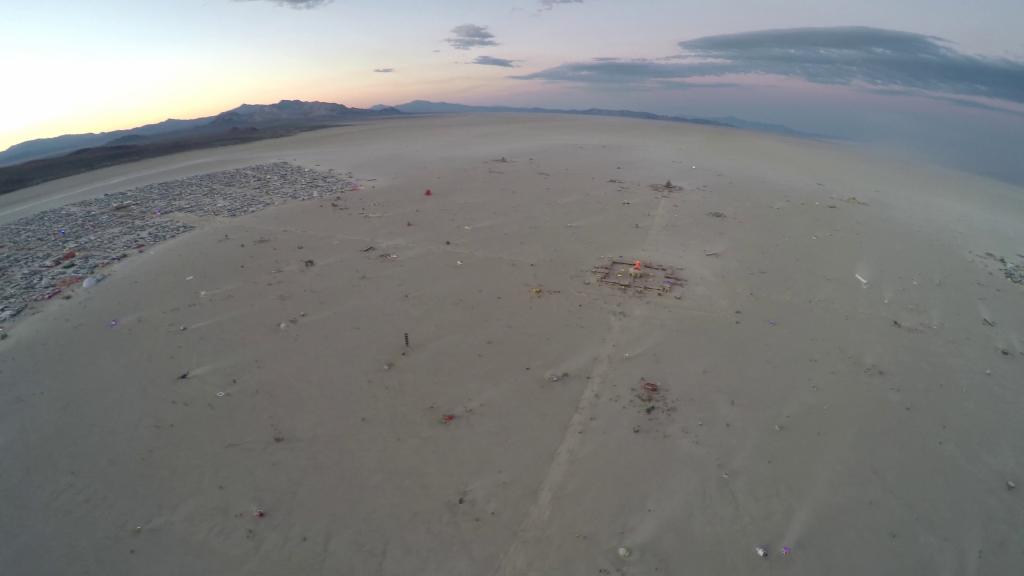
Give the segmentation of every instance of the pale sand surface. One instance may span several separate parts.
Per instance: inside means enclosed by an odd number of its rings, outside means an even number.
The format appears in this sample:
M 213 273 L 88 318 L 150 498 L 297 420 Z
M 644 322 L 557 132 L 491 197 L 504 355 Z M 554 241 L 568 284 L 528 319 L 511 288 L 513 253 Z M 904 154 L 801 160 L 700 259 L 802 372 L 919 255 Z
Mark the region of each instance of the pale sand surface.
M 203 221 L 199 229 L 116 265 L 107 281 L 23 315 L 0 346 L 0 565 L 4 574 L 444 574 L 1015 574 L 1024 571 L 1024 488 L 1024 443 L 1024 287 L 1008 282 L 982 253 L 1024 254 L 1024 189 L 937 168 L 888 166 L 828 145 L 697 126 L 609 118 L 483 115 L 383 121 L 114 167 L 0 197 L 4 222 L 67 201 L 214 170 L 282 160 L 374 180 L 336 202 L 295 202 L 246 217 Z M 673 265 L 687 281 L 678 298 L 625 294 L 594 281 L 591 269 L 611 256 Z M 650 415 L 636 395 L 642 378 L 659 384 L 659 399 Z M 667 195 L 649 188 L 670 178 L 685 189 Z

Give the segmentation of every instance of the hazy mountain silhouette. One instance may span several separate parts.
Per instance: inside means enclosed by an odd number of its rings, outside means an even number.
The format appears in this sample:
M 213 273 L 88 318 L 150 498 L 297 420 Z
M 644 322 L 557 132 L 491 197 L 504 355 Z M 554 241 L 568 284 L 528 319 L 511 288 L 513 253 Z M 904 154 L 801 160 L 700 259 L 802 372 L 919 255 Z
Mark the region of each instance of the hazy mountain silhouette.
M 6 192 L 102 167 L 188 150 L 241 143 L 293 134 L 302 131 L 341 125 L 349 122 L 402 114 L 397 109 L 386 107 L 369 110 L 348 107 L 340 104 L 283 100 L 275 104 L 263 105 L 245 104 L 214 116 L 188 120 L 170 120 L 133 129 L 94 134 L 77 134 L 29 141 L 12 146 L 0 154 L 0 193 Z
M 116 145 L 138 145 L 151 142 L 206 137 L 234 128 L 270 128 L 322 126 L 369 117 L 401 113 L 392 108 L 384 107 L 379 110 L 364 110 L 333 103 L 283 100 L 275 104 L 263 105 L 243 104 L 237 108 L 212 116 L 188 120 L 170 119 L 162 122 L 129 129 L 100 133 L 74 134 L 33 140 L 17 144 L 0 153 L 0 166 L 7 166 L 32 160 L 61 155 L 85 148 Z
M 147 136 L 187 129 L 210 121 L 211 117 L 189 120 L 169 119 L 159 123 L 151 124 L 131 129 L 99 133 L 72 134 L 32 140 L 13 145 L 6 150 L 0 153 L 0 166 L 10 165 L 34 159 L 63 154 L 87 147 L 101 146 L 121 137 L 132 135 Z

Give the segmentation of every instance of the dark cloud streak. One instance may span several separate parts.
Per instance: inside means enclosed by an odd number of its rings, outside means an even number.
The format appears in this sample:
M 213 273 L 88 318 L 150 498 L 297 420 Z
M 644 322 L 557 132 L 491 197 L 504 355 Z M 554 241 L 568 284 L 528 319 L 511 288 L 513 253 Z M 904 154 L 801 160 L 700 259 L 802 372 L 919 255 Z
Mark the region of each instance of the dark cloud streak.
M 454 27 L 451 32 L 454 35 L 444 40 L 455 49 L 466 50 L 482 46 L 496 46 L 498 43 L 494 40 L 494 36 L 486 27 L 472 24 L 465 24 Z
M 705 37 L 678 43 L 685 53 L 676 60 L 623 60 L 568 63 L 517 78 L 590 84 L 622 84 L 645 85 L 657 80 L 733 75 L 765 74 L 802 79 L 813 83 L 839 85 L 866 84 L 872 87 L 917 90 L 996 99 L 1024 103 L 1024 62 L 962 53 L 940 38 L 907 32 L 860 27 L 769 30 Z
M 289 7 L 295 9 L 311 9 L 323 6 L 333 2 L 333 0 L 234 0 L 238 2 L 267 1 L 285 7 Z
M 546 10 L 550 10 L 559 5 L 570 4 L 579 4 L 583 3 L 583 0 L 540 0 L 541 9 Z
M 516 60 L 507 59 L 489 56 L 479 56 L 471 63 L 481 65 L 505 67 L 511 68 L 516 66 Z
M 659 80 L 681 80 L 692 77 L 712 76 L 719 65 L 675 64 L 663 64 L 655 61 L 634 59 L 629 60 L 601 58 L 588 62 L 569 63 L 535 73 L 512 77 L 525 80 L 538 79 L 548 81 L 594 84 L 623 85 L 621 84 L 644 85 Z

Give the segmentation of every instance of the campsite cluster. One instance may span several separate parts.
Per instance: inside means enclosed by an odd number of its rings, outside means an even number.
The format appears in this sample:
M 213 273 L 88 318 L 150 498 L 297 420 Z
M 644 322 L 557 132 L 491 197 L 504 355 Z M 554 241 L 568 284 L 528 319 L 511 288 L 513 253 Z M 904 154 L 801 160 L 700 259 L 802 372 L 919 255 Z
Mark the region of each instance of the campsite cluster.
M 252 213 L 289 200 L 309 200 L 353 189 L 356 185 L 350 175 L 313 170 L 282 161 L 205 174 L 172 181 L 151 184 L 53 208 L 0 226 L 0 321 L 11 320 L 33 302 L 54 298 L 67 288 L 79 284 L 92 285 L 99 279 L 103 268 L 133 253 L 191 230 L 195 227 L 177 216 L 186 215 L 194 217 L 232 217 Z

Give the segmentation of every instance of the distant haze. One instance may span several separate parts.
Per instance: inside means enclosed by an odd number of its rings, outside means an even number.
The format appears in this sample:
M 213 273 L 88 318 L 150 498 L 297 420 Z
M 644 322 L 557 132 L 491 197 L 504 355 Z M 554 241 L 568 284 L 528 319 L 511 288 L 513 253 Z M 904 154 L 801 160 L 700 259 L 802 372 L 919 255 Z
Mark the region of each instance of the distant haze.
M 171 118 L 200 118 L 247 103 L 267 103 L 285 99 L 319 100 L 361 107 L 422 99 L 493 105 L 626 109 L 695 117 L 735 117 L 845 138 L 888 153 L 926 158 L 1009 181 L 1024 183 L 1024 172 L 1014 150 L 1024 149 L 1024 47 L 1018 27 L 1024 19 L 1024 2 L 1001 0 L 941 4 L 925 0 L 841 2 L 798 0 L 704 2 L 593 0 L 456 0 L 432 3 L 428 11 L 416 0 L 184 0 L 172 3 L 102 0 L 85 3 L 59 0 L 46 3 L 15 3 L 5 7 L 0 30 L 0 50 L 5 56 L 5 77 L 19 80 L 0 90 L 0 149 L 34 138 L 130 128 Z

